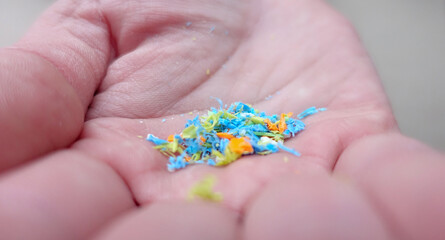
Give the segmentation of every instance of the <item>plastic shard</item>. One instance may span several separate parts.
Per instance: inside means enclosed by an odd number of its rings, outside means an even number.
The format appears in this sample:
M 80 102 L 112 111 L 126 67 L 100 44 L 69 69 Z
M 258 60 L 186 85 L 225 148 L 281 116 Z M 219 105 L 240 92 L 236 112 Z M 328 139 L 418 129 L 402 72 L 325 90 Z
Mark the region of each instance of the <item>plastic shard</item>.
M 215 202 L 219 202 L 223 200 L 223 197 L 221 193 L 217 192 L 214 191 L 214 186 L 216 182 L 216 177 L 212 175 L 208 175 L 210 176 L 207 176 L 203 179 L 190 188 L 188 196 L 189 201 L 190 200 L 194 200 L 198 198 L 202 200 Z

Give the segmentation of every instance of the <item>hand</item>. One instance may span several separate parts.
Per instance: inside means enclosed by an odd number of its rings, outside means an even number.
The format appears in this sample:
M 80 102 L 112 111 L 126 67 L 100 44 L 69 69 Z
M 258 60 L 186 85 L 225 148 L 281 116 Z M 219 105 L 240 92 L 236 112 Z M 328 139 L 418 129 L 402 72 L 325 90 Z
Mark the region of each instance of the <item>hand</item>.
M 350 25 L 334 11 L 318 0 L 204 1 L 171 1 L 65 0 L 58 2 L 42 16 L 26 36 L 14 46 L 0 51 L 1 105 L 0 168 L 4 171 L 0 178 L 0 222 L 2 238 L 9 239 L 268 239 L 440 239 L 444 237 L 445 210 L 442 206 L 445 199 L 443 155 L 400 135 L 386 97 L 371 62 Z M 160 137 L 179 132 L 192 110 L 202 111 L 218 104 L 210 96 L 221 98 L 224 102 L 243 101 L 269 113 L 299 112 L 310 106 L 327 107 L 327 111 L 307 119 L 308 129 L 284 144 L 301 152 L 302 157 L 283 160 L 287 153 L 245 157 L 226 167 L 193 166 L 174 173 L 167 172 L 165 157 L 152 148 L 151 144 L 140 137 L 150 133 Z M 217 176 L 216 190 L 224 196 L 223 203 L 189 202 L 185 200 L 189 188 L 209 173 Z

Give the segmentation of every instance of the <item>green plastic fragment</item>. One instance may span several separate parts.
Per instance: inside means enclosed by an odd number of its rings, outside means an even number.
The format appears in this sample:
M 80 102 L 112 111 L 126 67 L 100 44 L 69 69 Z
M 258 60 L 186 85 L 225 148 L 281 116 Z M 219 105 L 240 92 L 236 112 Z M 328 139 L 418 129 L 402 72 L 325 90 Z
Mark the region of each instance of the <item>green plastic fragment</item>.
M 200 151 L 192 155 L 191 159 L 192 161 L 196 161 L 200 159 L 201 159 L 202 151 Z
M 206 131 L 212 131 L 214 128 L 219 122 L 219 118 L 221 117 L 222 113 L 223 112 L 214 113 L 209 111 L 208 116 L 201 118 L 204 120 L 202 124 L 202 125 Z
M 159 150 L 164 153 L 165 153 L 169 156 L 175 156 L 175 153 L 177 153 L 181 154 L 183 151 L 183 147 L 179 144 L 178 139 L 174 138 L 173 142 L 169 142 L 158 145 L 154 147 L 154 148 Z
M 225 109 L 224 112 L 222 116 L 222 118 L 227 119 L 235 119 L 238 118 L 234 115 L 230 113 L 228 113 Z
M 185 128 L 182 132 L 182 137 L 185 138 L 197 138 L 197 131 L 198 127 L 194 125 L 190 125 L 189 127 Z
M 266 119 L 259 117 L 251 117 L 250 120 L 253 124 L 264 124 L 264 120 Z
M 272 153 L 272 151 L 261 151 L 263 152 L 259 152 L 256 154 L 261 155 L 267 155 Z
M 233 153 L 235 152 L 230 151 L 229 147 L 226 147 L 225 152 L 224 150 L 224 155 L 218 151 L 214 150 L 213 149 L 212 153 L 217 156 L 217 160 L 216 166 L 224 166 L 229 164 L 235 161 L 241 157 L 241 154 Z

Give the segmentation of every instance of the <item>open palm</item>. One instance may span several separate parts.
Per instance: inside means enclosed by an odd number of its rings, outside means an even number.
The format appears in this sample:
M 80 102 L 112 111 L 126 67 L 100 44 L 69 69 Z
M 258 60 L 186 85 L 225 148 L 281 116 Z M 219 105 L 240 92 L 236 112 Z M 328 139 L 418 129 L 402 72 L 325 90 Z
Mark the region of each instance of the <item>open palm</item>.
M 412 210 L 412 205 L 402 206 L 393 198 L 403 193 L 410 197 L 411 192 L 395 192 L 382 180 L 394 177 L 380 171 L 378 176 L 364 173 L 385 163 L 385 169 L 397 168 L 399 162 L 378 160 L 391 149 L 387 145 L 396 139 L 414 144 L 400 136 L 390 108 L 373 66 L 349 24 L 321 1 L 308 0 L 288 1 L 199 1 L 127 1 L 109 0 L 95 1 L 69 0 L 56 3 L 36 24 L 23 40 L 13 47 L 2 51 L 10 60 L 0 65 L 14 69 L 7 76 L 18 75 L 23 81 L 4 81 L 5 88 L 13 89 L 11 101 L 2 101 L 2 116 L 10 109 L 17 109 L 13 115 L 3 116 L 2 127 L 10 129 L 1 137 L 2 163 L 4 169 L 25 161 L 32 162 L 6 172 L 0 180 L 0 222 L 8 238 L 75 239 L 89 237 L 108 239 L 267 239 L 306 238 L 379 239 L 412 236 L 439 236 L 440 228 L 424 219 L 427 229 L 412 231 L 411 226 L 420 222 L 403 220 L 405 207 Z M 311 106 L 325 107 L 329 110 L 307 119 L 308 129 L 285 143 L 301 152 L 302 156 L 283 160 L 286 153 L 245 157 L 226 167 L 192 166 L 174 173 L 167 172 L 167 159 L 141 137 L 150 133 L 161 137 L 180 132 L 188 118 L 217 104 L 210 96 L 221 98 L 226 103 L 242 101 L 268 113 L 299 112 Z M 225 197 L 221 204 L 185 201 L 189 187 L 209 174 L 215 175 L 218 180 L 215 189 Z M 429 176 L 445 167 L 436 160 L 424 173 Z M 22 62 L 28 71 L 13 72 Z

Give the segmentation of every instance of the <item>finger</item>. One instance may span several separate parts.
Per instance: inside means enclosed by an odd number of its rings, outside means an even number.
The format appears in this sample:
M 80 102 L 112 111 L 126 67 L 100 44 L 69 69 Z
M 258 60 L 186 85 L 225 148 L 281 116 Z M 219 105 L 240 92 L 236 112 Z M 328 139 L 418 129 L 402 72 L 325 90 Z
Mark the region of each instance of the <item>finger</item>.
M 8 50 L 0 51 L 0 99 L 0 128 L 2 132 L 0 136 L 0 171 L 28 159 L 42 154 L 48 151 L 68 145 L 78 136 L 83 120 L 83 110 L 79 99 L 69 84 L 65 82 L 61 74 L 46 61 L 32 54 Z
M 106 222 L 134 206 L 131 195 L 124 183 L 109 167 L 78 153 L 65 151 L 53 154 L 18 170 L 5 173 L 0 179 L 0 230 L 2 239 L 84 239 Z
M 95 91 L 101 80 L 104 76 L 113 51 L 111 35 L 106 17 L 102 14 L 102 10 L 99 1 L 69 0 L 58 1 L 42 15 L 29 31 L 12 49 L 16 49 L 30 52 L 48 61 L 59 71 L 63 74 L 64 80 L 70 83 L 76 92 L 85 108 L 89 105 Z
M 287 239 L 388 239 L 389 237 L 384 227 L 377 216 L 361 195 L 357 193 L 352 185 L 348 185 L 333 179 L 327 175 L 301 176 L 294 175 L 285 177 L 271 184 L 254 200 L 246 213 L 244 227 L 244 236 L 246 240 Z
M 237 239 L 238 231 L 238 215 L 218 205 L 202 203 L 197 204 L 183 203 L 156 203 L 147 207 L 136 210 L 132 213 L 127 215 L 116 221 L 102 231 L 95 239 L 113 240 L 114 239 L 157 239 L 161 240 L 178 239 L 188 240 L 197 239 L 201 239 L 230 240 Z
M 397 134 L 388 134 L 365 138 L 359 141 L 346 150 L 339 160 L 335 168 L 335 174 L 348 176 L 358 184 L 376 207 L 397 236 L 401 239 L 445 239 L 445 210 L 443 206 L 445 199 L 445 190 L 444 186 L 445 180 L 445 156 L 418 142 Z
M 95 1 L 66 1 L 58 2 L 44 14 L 22 40 L 12 47 L 0 51 L 0 127 L 2 131 L 0 138 L 0 170 L 13 166 L 25 160 L 37 157 L 47 152 L 70 144 L 78 135 L 81 129 L 86 109 L 97 86 L 104 74 L 107 63 L 110 57 L 109 35 L 105 21 L 101 16 Z

